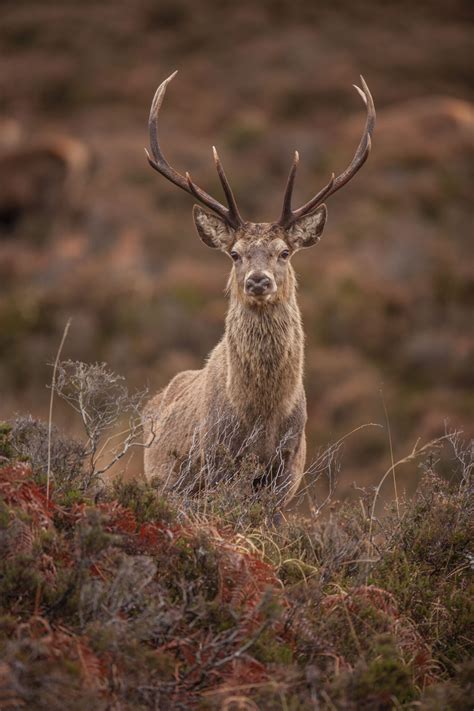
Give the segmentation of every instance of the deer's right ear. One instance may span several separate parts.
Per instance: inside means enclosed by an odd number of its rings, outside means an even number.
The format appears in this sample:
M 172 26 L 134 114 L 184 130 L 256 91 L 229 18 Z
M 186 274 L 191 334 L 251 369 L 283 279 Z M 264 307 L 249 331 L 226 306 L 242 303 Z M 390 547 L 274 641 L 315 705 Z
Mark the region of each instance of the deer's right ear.
M 225 251 L 230 248 L 235 238 L 232 230 L 229 226 L 223 219 L 212 213 L 208 212 L 198 205 L 194 205 L 193 210 L 193 216 L 196 228 L 201 239 L 206 245 L 212 248 L 218 248 Z

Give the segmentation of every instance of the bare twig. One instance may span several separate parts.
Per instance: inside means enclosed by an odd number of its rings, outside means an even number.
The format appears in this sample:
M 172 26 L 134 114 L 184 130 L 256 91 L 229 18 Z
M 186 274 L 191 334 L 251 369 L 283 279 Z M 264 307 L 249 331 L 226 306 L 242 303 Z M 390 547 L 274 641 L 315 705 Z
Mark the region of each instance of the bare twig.
M 130 394 L 124 378 L 111 371 L 104 362 L 90 364 L 72 361 L 56 362 L 57 372 L 54 383 L 54 391 L 77 412 L 82 422 L 86 436 L 85 455 L 90 460 L 84 472 L 83 488 L 87 489 L 126 455 L 134 447 L 149 447 L 155 438 L 154 421 L 149 417 L 149 442 L 143 443 L 143 435 L 145 420 L 143 414 L 144 406 L 148 394 L 146 390 Z M 128 420 L 126 428 L 119 433 L 110 433 L 121 421 L 125 416 Z M 109 448 L 110 444 L 118 438 L 118 442 Z M 104 456 L 107 449 L 108 458 Z
M 65 326 L 54 364 L 51 385 L 48 425 L 48 451 L 47 474 L 46 497 L 49 502 L 50 490 L 51 462 L 51 444 L 52 424 L 53 404 L 56 381 L 56 375 L 61 354 L 65 341 L 67 337 L 71 322 L 71 318 L 69 318 Z

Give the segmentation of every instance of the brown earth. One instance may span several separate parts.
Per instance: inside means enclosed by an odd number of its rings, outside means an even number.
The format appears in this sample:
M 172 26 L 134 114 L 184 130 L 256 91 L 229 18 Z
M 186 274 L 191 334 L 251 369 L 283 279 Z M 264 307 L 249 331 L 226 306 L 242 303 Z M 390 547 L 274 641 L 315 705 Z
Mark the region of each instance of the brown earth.
M 256 220 L 276 218 L 293 149 L 302 154 L 296 195 L 302 202 L 349 162 L 364 121 L 363 106 L 351 86 L 363 72 L 374 96 L 379 115 L 372 155 L 354 183 L 329 201 L 329 223 L 320 246 L 295 258 L 307 340 L 306 388 L 308 396 L 310 453 L 366 422 L 385 422 L 386 403 L 396 456 L 410 451 L 416 439 L 443 434 L 446 422 L 472 433 L 473 340 L 471 323 L 473 287 L 471 192 L 474 118 L 469 67 L 472 45 L 468 2 L 365 3 L 245 2 L 190 1 L 73 3 L 2 2 L 0 38 L 0 418 L 21 410 L 46 417 L 50 368 L 67 318 L 74 318 L 63 355 L 86 361 L 105 360 L 135 387 L 159 388 L 179 369 L 198 366 L 222 332 L 226 304 L 223 293 L 228 265 L 224 257 L 205 249 L 195 235 L 191 217 L 192 200 L 150 171 L 144 156 L 148 107 L 156 86 L 177 67 L 181 71 L 167 93 L 161 138 L 171 161 L 212 192 L 219 193 L 209 147 L 217 144 L 245 217 Z M 387 429 L 366 428 L 349 439 L 340 486 L 376 483 L 390 462 Z M 401 474 L 408 489 L 417 475 L 414 467 Z M 71 417 L 58 408 L 57 418 L 71 428 Z

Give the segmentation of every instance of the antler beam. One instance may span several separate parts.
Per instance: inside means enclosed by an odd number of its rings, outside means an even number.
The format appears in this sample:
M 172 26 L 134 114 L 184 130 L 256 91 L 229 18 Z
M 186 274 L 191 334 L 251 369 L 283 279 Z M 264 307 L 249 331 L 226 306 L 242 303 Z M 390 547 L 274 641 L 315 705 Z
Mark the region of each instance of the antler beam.
M 374 103 L 369 89 L 362 75 L 361 78 L 362 89 L 354 85 L 367 107 L 367 118 L 362 137 L 353 159 L 347 169 L 335 178 L 334 172 L 329 182 L 312 199 L 296 210 L 292 210 L 292 198 L 294 185 L 299 159 L 298 152 L 295 152 L 293 163 L 289 175 L 285 191 L 281 216 L 278 223 L 284 227 L 288 227 L 299 218 L 314 211 L 325 199 L 347 184 L 367 160 L 371 147 L 371 139 L 375 125 L 376 115 Z
M 192 195 L 201 202 L 223 218 L 234 230 L 243 224 L 235 199 L 216 150 L 213 146 L 213 154 L 216 167 L 228 204 L 227 208 L 194 183 L 188 173 L 184 176 L 179 173 L 167 162 L 160 148 L 158 136 L 158 124 L 159 112 L 169 83 L 176 76 L 177 70 L 158 87 L 152 102 L 149 119 L 149 129 L 151 154 L 145 149 L 148 160 L 152 167 L 171 182 Z

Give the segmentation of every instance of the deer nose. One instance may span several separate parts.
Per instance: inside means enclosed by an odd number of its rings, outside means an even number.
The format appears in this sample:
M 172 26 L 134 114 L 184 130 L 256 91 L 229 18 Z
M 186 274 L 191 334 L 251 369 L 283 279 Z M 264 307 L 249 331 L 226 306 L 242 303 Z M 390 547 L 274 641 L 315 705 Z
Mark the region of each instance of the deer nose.
M 264 273 L 258 272 L 254 272 L 248 276 L 245 283 L 245 289 L 248 294 L 255 295 L 262 295 L 268 292 L 272 284 L 272 280 Z

